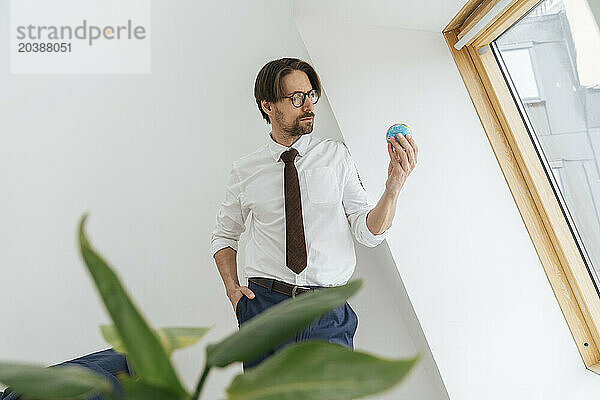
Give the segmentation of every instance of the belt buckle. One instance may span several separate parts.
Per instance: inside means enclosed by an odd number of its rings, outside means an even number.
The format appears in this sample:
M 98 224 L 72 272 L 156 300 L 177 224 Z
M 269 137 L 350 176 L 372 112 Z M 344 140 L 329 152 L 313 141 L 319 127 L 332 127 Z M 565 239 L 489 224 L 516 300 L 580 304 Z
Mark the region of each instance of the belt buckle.
M 303 289 L 309 289 L 311 288 L 300 286 L 294 285 L 294 286 L 291 293 L 291 297 L 294 298 L 296 297 L 296 291 L 298 288 Z

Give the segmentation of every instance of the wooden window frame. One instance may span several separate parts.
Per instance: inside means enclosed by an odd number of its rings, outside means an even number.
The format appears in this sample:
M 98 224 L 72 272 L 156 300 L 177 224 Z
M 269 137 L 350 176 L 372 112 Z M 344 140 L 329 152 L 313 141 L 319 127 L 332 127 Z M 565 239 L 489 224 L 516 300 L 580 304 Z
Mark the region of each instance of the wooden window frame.
M 490 48 L 491 43 L 523 16 L 536 6 L 541 0 L 513 0 L 458 51 L 454 46 L 499 0 L 469 0 L 442 32 L 449 47 L 519 211 L 586 368 L 600 375 L 600 298 L 567 221 L 523 120 L 499 66 Z

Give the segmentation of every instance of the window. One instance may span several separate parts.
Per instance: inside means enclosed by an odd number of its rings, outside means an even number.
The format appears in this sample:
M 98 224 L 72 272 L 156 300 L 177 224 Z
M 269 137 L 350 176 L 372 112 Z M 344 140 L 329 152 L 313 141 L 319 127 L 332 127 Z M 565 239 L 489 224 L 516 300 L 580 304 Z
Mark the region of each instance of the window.
M 530 102 L 539 100 L 539 93 L 531 58 L 530 49 L 534 45 L 529 45 L 529 47 L 522 48 L 513 48 L 506 46 L 502 52 L 502 57 L 507 67 L 511 72 L 511 76 L 522 101 L 526 101 Z
M 557 190 L 563 211 L 567 217 L 590 271 L 590 275 L 598 287 L 597 275 L 600 270 L 600 161 L 596 155 L 600 155 L 600 124 L 593 125 L 600 117 L 600 107 L 593 106 L 600 103 L 600 92 L 591 76 L 584 82 L 580 77 L 584 74 L 592 72 L 589 64 L 595 64 L 597 60 L 584 57 L 587 42 L 595 40 L 600 46 L 600 35 L 594 39 L 593 36 L 583 37 L 583 43 L 576 40 L 572 27 L 582 19 L 578 16 L 588 11 L 585 2 L 573 2 L 567 10 L 562 0 L 546 0 L 537 6 L 493 42 L 494 53 L 506 80 L 515 84 L 509 87 L 522 106 L 521 110 L 530 136 L 535 136 L 534 144 L 543 157 L 540 161 L 547 162 L 554 179 L 549 181 Z M 515 50 L 519 43 L 528 43 L 528 47 Z M 537 90 L 538 81 L 544 94 L 541 99 Z M 536 98 L 538 102 L 532 103 L 531 98 Z
M 587 368 L 600 374 L 600 280 L 600 135 L 600 6 L 591 0 L 470 0 L 444 30 L 444 35 L 519 209 L 544 269 Z

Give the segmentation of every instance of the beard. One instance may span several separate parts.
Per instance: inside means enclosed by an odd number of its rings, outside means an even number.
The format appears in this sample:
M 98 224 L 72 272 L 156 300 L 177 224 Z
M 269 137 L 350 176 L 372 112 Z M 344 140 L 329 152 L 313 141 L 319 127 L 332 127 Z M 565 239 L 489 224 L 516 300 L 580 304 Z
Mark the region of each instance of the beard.
M 291 123 L 286 123 L 283 113 L 276 109 L 275 110 L 275 119 L 277 123 L 283 131 L 291 136 L 299 136 L 312 133 L 313 129 L 314 119 L 309 122 L 300 122 L 300 117 L 296 119 Z

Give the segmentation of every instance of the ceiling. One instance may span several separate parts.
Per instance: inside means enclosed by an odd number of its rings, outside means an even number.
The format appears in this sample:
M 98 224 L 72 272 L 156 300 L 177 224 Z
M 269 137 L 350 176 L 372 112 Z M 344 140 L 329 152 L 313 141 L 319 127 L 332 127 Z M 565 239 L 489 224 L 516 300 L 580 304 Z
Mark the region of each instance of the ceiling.
M 369 1 L 361 0 L 293 0 L 293 10 L 295 18 L 325 19 L 334 22 L 398 27 L 408 29 L 423 30 L 435 32 L 441 32 L 468 0 L 373 0 Z

